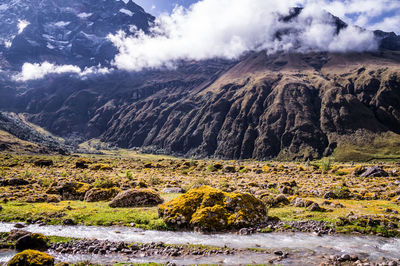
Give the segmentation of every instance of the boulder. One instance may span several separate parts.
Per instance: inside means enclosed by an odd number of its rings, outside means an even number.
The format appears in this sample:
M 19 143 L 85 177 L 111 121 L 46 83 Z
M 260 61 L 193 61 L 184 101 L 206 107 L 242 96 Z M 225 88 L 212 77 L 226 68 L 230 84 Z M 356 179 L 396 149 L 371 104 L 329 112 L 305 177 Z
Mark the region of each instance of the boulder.
M 292 201 L 292 205 L 296 207 L 308 207 L 312 205 L 313 203 L 313 202 L 309 200 L 305 200 L 300 198 L 296 198 L 296 199 Z
M 159 204 L 163 203 L 163 199 L 155 191 L 148 189 L 132 189 L 126 191 L 120 192 L 109 204 L 109 206 L 114 208 L 119 207 L 133 207 L 156 206 Z
M 120 193 L 121 190 L 119 188 L 113 187 L 115 188 L 94 188 L 86 192 L 84 199 L 84 201 L 91 202 L 108 201 L 110 200 Z
M 316 203 L 314 203 L 306 209 L 310 210 L 308 211 L 317 212 L 322 212 L 327 211 L 323 208 L 321 207 Z
M 167 194 L 174 193 L 182 193 L 185 191 L 182 188 L 178 187 L 167 187 L 163 189 L 162 192 L 165 193 L 169 193 Z
M 366 168 L 368 169 L 359 176 L 364 178 L 369 177 L 387 177 L 390 175 L 387 172 L 382 169 L 382 167 L 376 166 L 368 168 Z
M 53 161 L 50 159 L 38 159 L 40 160 L 36 160 L 34 163 L 35 166 L 40 167 L 49 167 L 53 165 Z
M 52 188 L 47 191 L 48 195 L 54 192 L 61 195 L 63 201 L 64 200 L 84 200 L 85 194 L 93 187 L 89 184 L 80 182 L 68 182 L 64 183 L 58 183 L 56 187 Z
M 159 206 L 159 215 L 169 227 L 179 229 L 192 229 L 205 232 L 220 231 L 253 227 L 264 224 L 267 220 L 267 209 L 264 203 L 260 200 L 249 194 L 229 193 L 213 188 L 206 186 L 193 189 L 173 200 L 169 202 Z
M 21 251 L 29 249 L 40 250 L 47 250 L 47 246 L 48 238 L 41 234 L 34 233 L 32 234 L 28 234 L 24 235 L 17 240 L 16 243 L 16 249 Z
M 9 261 L 7 265 L 10 266 L 53 266 L 54 264 L 54 258 L 51 256 L 45 253 L 39 251 L 33 250 L 26 250 L 22 252 L 17 254 Z
M 267 205 L 272 208 L 275 208 L 281 206 L 289 205 L 290 203 L 290 202 L 285 195 L 281 194 L 280 194 L 275 197 L 272 197 L 270 196 L 266 198 L 263 198 L 263 200 L 265 203 Z

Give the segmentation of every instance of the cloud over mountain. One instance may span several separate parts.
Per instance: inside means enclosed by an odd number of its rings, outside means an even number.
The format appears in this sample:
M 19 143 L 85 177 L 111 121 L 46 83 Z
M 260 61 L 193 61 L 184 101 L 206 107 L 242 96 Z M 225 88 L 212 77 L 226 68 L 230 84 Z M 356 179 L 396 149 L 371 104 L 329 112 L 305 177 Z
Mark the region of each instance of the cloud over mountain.
M 339 10 L 346 16 L 346 11 L 341 11 L 341 7 L 351 6 L 353 1 L 339 1 L 344 5 L 336 6 L 338 1 L 286 0 L 281 1 L 269 0 L 202 0 L 193 5 L 188 9 L 181 7 L 176 8 L 170 15 L 163 15 L 158 18 L 151 30 L 151 34 L 138 33 L 134 36 L 129 36 L 122 32 L 108 36 L 119 51 L 114 61 L 115 66 L 121 69 L 139 71 L 148 68 L 170 67 L 181 60 L 201 60 L 213 58 L 235 59 L 247 52 L 266 50 L 270 53 L 278 51 L 295 51 L 299 52 L 320 51 L 343 52 L 375 50 L 378 45 L 373 33 L 351 25 L 341 29 L 338 33 L 338 26 L 335 18 L 326 11 L 333 10 Z M 298 16 L 289 19 L 294 6 L 305 6 Z

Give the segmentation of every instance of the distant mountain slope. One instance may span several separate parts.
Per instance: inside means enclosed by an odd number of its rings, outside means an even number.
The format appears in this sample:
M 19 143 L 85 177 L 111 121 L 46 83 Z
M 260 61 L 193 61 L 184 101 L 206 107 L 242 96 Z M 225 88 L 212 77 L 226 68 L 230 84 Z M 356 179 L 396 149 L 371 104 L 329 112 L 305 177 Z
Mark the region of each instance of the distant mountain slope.
M 8 0 L 0 2 L 0 53 L 2 49 L 5 58 L 18 69 L 24 62 L 42 62 L 47 60 L 59 64 L 72 64 L 80 66 L 93 66 L 99 64 L 107 65 L 117 52 L 115 48 L 106 38 L 109 33 L 114 34 L 120 30 L 128 33 L 132 33 L 139 29 L 147 31 L 154 18 L 133 2 L 129 0 L 120 1 L 116 0 L 33 0 L 26 1 L 17 0 Z
M 278 157 L 288 159 L 311 159 L 331 154 L 344 138 L 361 130 L 368 136 L 389 131 L 400 135 L 400 54 L 389 52 L 386 56 L 379 54 L 319 54 L 307 55 L 295 54 L 269 57 L 262 53 L 252 55 L 232 68 L 212 84 L 200 91 L 193 91 L 176 98 L 169 97 L 167 93 L 153 95 L 135 103 L 120 108 L 109 122 L 111 126 L 103 135 L 103 140 L 116 143 L 124 147 L 151 146 L 173 153 L 179 153 L 191 156 L 215 156 L 225 158 L 254 158 L 265 159 Z

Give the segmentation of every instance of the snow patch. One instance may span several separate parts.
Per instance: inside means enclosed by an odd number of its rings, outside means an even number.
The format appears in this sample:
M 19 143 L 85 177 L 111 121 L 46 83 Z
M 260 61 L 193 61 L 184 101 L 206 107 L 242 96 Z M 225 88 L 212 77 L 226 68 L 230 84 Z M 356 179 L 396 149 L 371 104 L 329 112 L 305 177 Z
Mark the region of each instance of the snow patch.
M 0 11 L 3 11 L 8 9 L 10 7 L 6 4 L 2 4 L 1 6 L 0 4 Z
M 92 16 L 93 13 L 86 13 L 85 12 L 77 14 L 78 17 L 82 19 L 85 19 L 91 16 Z
M 70 24 L 72 22 L 60 21 L 58 23 L 57 21 L 54 25 L 58 27 L 64 27 Z
M 18 34 L 21 34 L 24 30 L 30 23 L 28 21 L 24 20 L 19 20 L 18 23 Z
M 127 15 L 132 17 L 132 16 L 135 14 L 131 11 L 123 8 L 118 11 L 120 12 Z

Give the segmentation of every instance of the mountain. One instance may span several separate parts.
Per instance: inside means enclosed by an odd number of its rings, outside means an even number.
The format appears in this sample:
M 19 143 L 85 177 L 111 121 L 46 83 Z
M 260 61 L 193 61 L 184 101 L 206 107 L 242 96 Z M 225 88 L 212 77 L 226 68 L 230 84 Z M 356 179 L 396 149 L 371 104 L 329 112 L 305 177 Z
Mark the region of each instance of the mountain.
M 107 65 L 117 52 L 115 48 L 107 38 L 107 34 L 114 34 L 120 30 L 129 33 L 133 33 L 139 30 L 147 31 L 154 18 L 133 2 L 129 0 L 38 0 L 23 1 L 19 0 L 7 0 L 0 4 L 0 45 L 4 58 L 18 70 L 24 62 L 39 62 L 48 61 L 59 64 L 71 64 L 81 66 Z
M 0 109 L 22 113 L 31 122 L 75 143 L 94 138 L 125 148 L 143 148 L 148 151 L 199 157 L 278 159 L 313 159 L 332 154 L 345 160 L 370 159 L 374 152 L 389 157 L 400 152 L 400 37 L 393 33 L 374 31 L 381 48 L 375 52 L 331 53 L 322 52 L 298 53 L 277 53 L 269 56 L 265 51 L 249 53 L 237 60 L 183 61 L 176 69 L 133 72 L 115 71 L 107 75 L 90 77 L 83 79 L 69 75 L 51 75 L 41 80 L 18 83 L 10 79 L 6 71 L 0 72 Z M 107 34 L 122 30 L 131 35 L 135 28 L 147 31 L 154 18 L 131 1 L 57 0 L 10 1 L 0 6 L 1 38 L 6 39 L 18 32 L 18 21 L 27 20 L 30 24 L 14 38 L 10 46 L 0 48 L 0 63 L 4 69 L 19 70 L 23 62 L 41 62 L 45 60 L 60 64 L 72 64 L 84 67 L 101 64 L 107 66 L 117 51 L 107 39 Z M 289 22 L 301 13 L 300 9 L 293 9 L 290 15 L 281 18 L 282 23 Z M 338 18 L 333 17 L 338 33 L 348 26 Z M 293 33 L 290 28 L 275 33 L 277 39 Z

